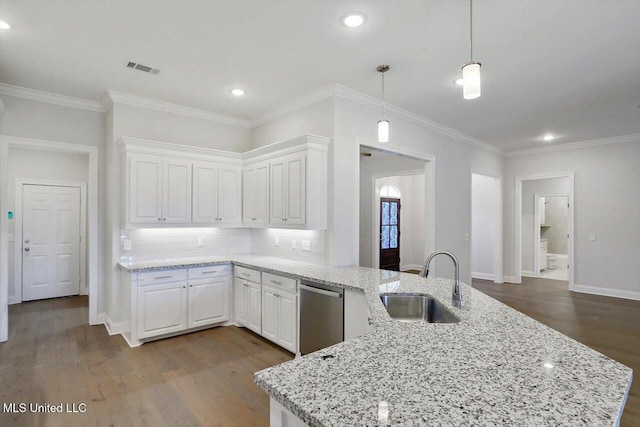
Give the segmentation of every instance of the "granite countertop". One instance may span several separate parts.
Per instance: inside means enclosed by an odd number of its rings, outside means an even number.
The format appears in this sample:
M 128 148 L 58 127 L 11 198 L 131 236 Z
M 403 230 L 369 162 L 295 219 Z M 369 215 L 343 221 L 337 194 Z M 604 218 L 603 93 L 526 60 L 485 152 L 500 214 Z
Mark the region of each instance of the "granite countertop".
M 258 256 L 233 256 L 122 263 L 121 268 L 132 271 L 231 263 L 365 292 L 375 327 L 374 332 L 261 371 L 255 374 L 256 384 L 310 426 L 441 425 L 465 425 L 553 426 L 568 425 L 613 426 L 620 417 L 632 379 L 632 370 L 480 292 L 462 283 L 463 307 L 455 309 L 451 304 L 451 279 L 422 279 L 416 275 L 357 267 L 329 267 Z M 381 292 L 419 292 L 434 296 L 461 319 L 458 324 L 405 324 L 391 319 L 378 297 Z M 378 422 L 378 404 L 381 400 L 389 403 L 389 422 Z

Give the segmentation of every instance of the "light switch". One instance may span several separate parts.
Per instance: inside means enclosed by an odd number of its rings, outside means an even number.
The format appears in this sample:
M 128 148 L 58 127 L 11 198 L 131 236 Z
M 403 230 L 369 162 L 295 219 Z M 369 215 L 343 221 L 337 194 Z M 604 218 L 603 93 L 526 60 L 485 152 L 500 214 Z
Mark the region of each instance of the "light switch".
M 292 239 L 291 244 L 291 248 L 295 250 L 297 247 L 297 243 L 295 239 Z
M 589 240 L 591 241 L 595 241 L 597 240 L 597 236 L 596 233 L 590 233 L 589 236 Z
M 127 239 L 123 239 L 123 251 L 130 251 L 132 248 L 132 244 L 131 240 Z
M 301 249 L 304 251 L 311 251 L 311 244 L 310 240 L 301 240 Z
M 204 238 L 205 237 L 198 237 L 198 247 L 203 247 L 205 245 Z
M 275 246 L 278 247 L 279 247 L 279 245 L 280 241 L 278 236 L 276 236 L 275 239 Z
M 467 241 L 469 241 L 470 237 L 470 236 L 467 232 L 464 236 L 464 240 Z

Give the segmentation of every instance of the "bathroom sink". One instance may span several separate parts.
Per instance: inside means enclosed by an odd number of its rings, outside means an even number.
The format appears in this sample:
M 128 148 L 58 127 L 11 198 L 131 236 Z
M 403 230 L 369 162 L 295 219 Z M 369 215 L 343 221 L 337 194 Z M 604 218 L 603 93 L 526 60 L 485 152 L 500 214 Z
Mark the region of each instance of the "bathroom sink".
M 432 323 L 457 323 L 461 320 L 440 302 L 431 296 L 422 294 L 412 294 L 382 293 L 380 297 L 390 316 L 394 319 L 403 322 L 408 322 L 417 323 L 421 322 Z

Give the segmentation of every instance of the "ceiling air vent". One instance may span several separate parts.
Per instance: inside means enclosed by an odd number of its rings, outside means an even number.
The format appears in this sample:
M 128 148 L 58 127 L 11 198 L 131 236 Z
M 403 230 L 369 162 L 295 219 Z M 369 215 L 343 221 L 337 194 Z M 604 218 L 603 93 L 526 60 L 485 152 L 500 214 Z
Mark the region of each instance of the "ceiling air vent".
M 127 65 L 128 69 L 129 68 L 156 75 L 159 73 L 159 70 L 150 67 L 145 65 L 129 61 Z

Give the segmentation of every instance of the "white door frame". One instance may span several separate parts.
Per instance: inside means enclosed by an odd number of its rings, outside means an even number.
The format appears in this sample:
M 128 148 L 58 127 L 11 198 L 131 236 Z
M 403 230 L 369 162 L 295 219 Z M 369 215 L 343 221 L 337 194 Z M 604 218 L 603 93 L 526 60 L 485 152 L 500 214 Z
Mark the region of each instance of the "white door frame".
M 539 199 L 542 197 L 566 197 L 569 201 L 569 193 L 545 194 L 539 194 L 535 193 L 534 196 L 534 252 L 534 273 L 535 277 L 542 277 L 540 273 L 540 263 L 541 263 L 539 251 L 541 241 L 540 236 L 540 212 Z M 571 203 L 568 204 L 571 206 Z
M 380 143 L 374 140 L 358 137 L 356 139 L 358 152 L 364 147 L 401 155 L 423 161 L 425 162 L 424 172 L 425 178 L 425 228 L 427 232 L 425 243 L 425 261 L 427 255 L 435 251 L 435 205 L 436 201 L 435 196 L 435 169 L 436 159 L 433 155 L 385 143 Z M 360 189 L 360 157 L 358 154 L 355 166 L 356 172 L 357 188 Z M 357 212 L 357 229 L 360 230 L 360 198 L 358 197 L 356 202 Z M 374 255 L 374 263 L 377 258 Z M 358 231 L 358 240 L 360 235 Z M 357 246 L 359 252 L 359 243 Z M 379 258 L 377 262 L 379 266 Z M 435 270 L 433 274 L 435 278 Z
M 379 213 L 380 207 L 380 188 L 386 184 L 385 180 L 377 186 L 376 181 L 403 176 L 422 175 L 425 173 L 424 169 L 419 169 L 417 170 L 409 170 L 398 172 L 394 172 L 379 174 L 374 174 L 372 177 L 373 184 L 372 229 L 372 235 L 374 238 L 372 250 L 372 264 L 373 268 L 379 269 L 380 245 L 380 217 Z M 422 254 L 426 258 L 428 254 Z
M 79 290 L 81 295 L 87 295 L 89 291 L 86 279 L 86 200 L 86 182 L 27 179 L 20 179 L 16 179 L 14 216 L 15 220 L 14 239 L 14 298 L 9 300 L 9 304 L 22 303 L 22 284 L 23 272 L 22 253 L 23 231 L 22 227 L 23 223 L 23 193 L 24 185 L 31 185 L 48 186 L 80 188 L 80 240 L 79 253 L 80 257 L 79 261 L 80 265 L 80 286 Z
M 72 153 L 88 155 L 89 165 L 87 196 L 87 223 L 88 227 L 87 238 L 87 256 L 88 260 L 87 281 L 89 289 L 89 325 L 99 324 L 98 307 L 98 184 L 98 158 L 99 154 L 98 147 L 86 145 L 19 137 L 0 135 L 0 342 L 8 340 L 8 220 L 6 213 L 9 209 L 8 200 L 8 164 L 9 148 L 12 147 L 48 151 Z
M 515 283 L 521 283 L 522 277 L 522 185 L 524 181 L 559 178 L 569 178 L 569 206 L 568 231 L 569 235 L 568 254 L 568 264 L 569 262 L 568 274 L 569 290 L 573 292 L 575 285 L 575 281 L 574 274 L 575 270 L 574 253 L 574 240 L 575 206 L 574 202 L 575 186 L 575 172 L 568 172 L 564 173 L 546 174 L 524 176 L 516 176 L 515 181 L 516 196 L 515 199 L 515 239 L 514 244 L 515 260 Z
M 498 189 L 498 204 L 495 218 L 496 224 L 494 255 L 494 283 L 500 284 L 504 283 L 503 268 L 503 223 L 502 219 L 503 201 L 503 180 L 501 175 L 471 168 L 470 171 L 470 182 L 469 205 L 470 218 L 469 233 L 469 254 L 471 279 L 470 284 L 472 283 L 473 277 L 472 265 L 473 221 L 473 175 L 480 175 L 492 178 L 497 181 Z

